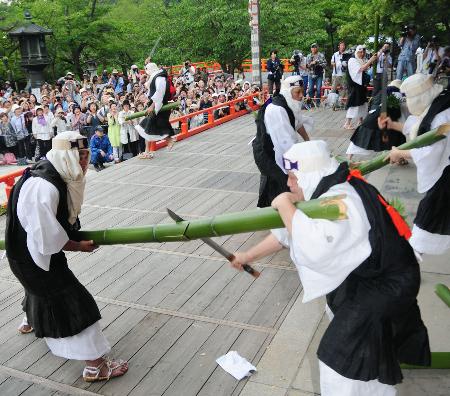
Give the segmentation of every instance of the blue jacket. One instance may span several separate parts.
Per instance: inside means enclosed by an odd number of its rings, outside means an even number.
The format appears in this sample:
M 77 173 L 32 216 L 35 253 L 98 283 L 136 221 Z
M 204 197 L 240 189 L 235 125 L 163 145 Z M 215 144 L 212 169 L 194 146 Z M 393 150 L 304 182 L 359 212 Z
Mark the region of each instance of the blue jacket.
M 101 150 L 105 152 L 106 156 L 109 156 L 113 154 L 113 150 L 109 139 L 107 135 L 103 135 L 102 137 L 98 137 L 95 133 L 91 138 L 90 142 L 91 158 L 95 158 L 99 155 L 100 151 Z

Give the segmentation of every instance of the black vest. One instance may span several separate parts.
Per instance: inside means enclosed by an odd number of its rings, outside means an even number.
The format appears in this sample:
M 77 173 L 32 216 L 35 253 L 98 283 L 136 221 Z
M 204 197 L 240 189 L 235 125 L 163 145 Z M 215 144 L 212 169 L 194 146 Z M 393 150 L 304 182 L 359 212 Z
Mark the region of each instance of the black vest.
M 431 130 L 431 126 L 432 122 L 436 115 L 450 107 L 450 89 L 445 89 L 439 96 L 434 99 L 427 113 L 423 119 L 419 127 L 418 132 L 418 136 L 419 136 Z
M 155 94 L 156 90 L 156 81 L 157 77 L 164 77 L 166 82 L 166 86 L 165 93 L 163 99 L 163 105 L 167 104 L 170 98 L 170 85 L 168 79 L 168 75 L 166 70 L 163 70 L 157 74 L 155 76 L 150 84 L 149 91 L 149 98 L 150 98 Z
M 21 189 L 26 181 L 31 177 L 39 177 L 46 180 L 56 187 L 59 193 L 59 200 L 56 218 L 71 240 L 78 240 L 76 233 L 79 228 L 78 219 L 73 227 L 68 223 L 67 186 L 51 163 L 46 159 L 25 170 L 24 174 L 14 186 L 8 203 L 5 241 L 8 260 L 12 271 L 25 289 L 25 297 L 22 304 L 30 324 L 35 330 L 36 337 L 48 337 L 57 338 L 75 335 L 102 318 L 94 300 L 87 290 L 80 283 L 69 268 L 63 250 L 51 255 L 49 271 L 45 271 L 36 265 L 27 247 L 27 234 L 20 223 L 17 213 L 17 205 Z
M 368 258 L 349 274 L 339 287 L 327 295 L 327 302 L 335 316 L 326 331 L 319 346 L 318 353 L 319 359 L 340 374 L 347 378 L 365 381 L 376 379 L 383 383 L 392 385 L 401 382 L 402 376 L 399 363 L 426 365 L 430 364 L 430 352 L 427 331 L 422 321 L 416 299 L 420 284 L 420 270 L 413 251 L 407 240 L 400 236 L 391 218 L 379 199 L 379 193 L 376 188 L 362 180 L 352 177 L 349 182 L 360 196 L 370 224 L 369 239 L 372 251 Z M 342 163 L 334 174 L 323 177 L 311 199 L 317 198 L 335 185 L 346 182 L 349 172 L 348 163 Z
M 281 173 L 285 175 L 278 166 L 275 161 L 275 157 L 274 146 L 271 138 L 267 131 L 264 121 L 265 113 L 267 107 L 270 103 L 267 101 L 259 111 L 256 121 L 257 127 L 257 133 L 255 138 L 252 143 L 254 160 L 262 175 L 278 177 Z M 271 103 L 274 105 L 279 106 L 285 109 L 288 115 L 290 123 L 295 130 L 295 117 L 292 111 L 289 107 L 283 95 L 280 94 L 273 97 Z

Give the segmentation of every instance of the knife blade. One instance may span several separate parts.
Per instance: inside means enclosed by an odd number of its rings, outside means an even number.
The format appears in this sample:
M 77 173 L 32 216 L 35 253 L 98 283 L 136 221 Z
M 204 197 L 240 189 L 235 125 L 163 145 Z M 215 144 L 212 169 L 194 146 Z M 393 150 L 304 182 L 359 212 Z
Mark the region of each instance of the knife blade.
M 231 263 L 234 259 L 236 257 L 222 246 L 218 244 L 210 238 L 200 238 L 202 241 L 216 251 L 224 257 Z M 260 272 L 255 270 L 254 268 L 247 264 L 244 264 L 243 267 L 244 271 L 245 271 L 257 279 L 260 275 Z M 184 221 L 181 217 L 168 208 L 167 207 L 167 212 L 172 219 L 177 222 Z

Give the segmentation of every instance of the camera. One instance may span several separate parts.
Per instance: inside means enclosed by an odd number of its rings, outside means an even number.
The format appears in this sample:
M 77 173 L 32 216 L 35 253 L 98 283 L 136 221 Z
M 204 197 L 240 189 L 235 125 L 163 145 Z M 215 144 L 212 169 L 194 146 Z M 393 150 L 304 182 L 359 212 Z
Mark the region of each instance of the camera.
M 406 37 L 407 36 L 409 32 L 409 28 L 408 25 L 405 25 L 402 30 L 401 33 L 401 35 L 402 37 Z
M 347 51 L 341 54 L 341 69 L 344 74 L 347 71 L 348 67 L 348 63 L 349 59 L 354 55 L 351 52 Z

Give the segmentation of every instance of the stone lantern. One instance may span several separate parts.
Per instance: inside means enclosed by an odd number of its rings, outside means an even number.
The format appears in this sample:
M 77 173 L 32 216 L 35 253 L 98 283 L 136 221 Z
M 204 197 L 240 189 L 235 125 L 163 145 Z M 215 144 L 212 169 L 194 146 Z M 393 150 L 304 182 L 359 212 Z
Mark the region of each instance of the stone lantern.
M 86 62 L 87 66 L 87 71 L 89 72 L 91 80 L 94 76 L 98 75 L 97 74 L 97 65 L 98 67 L 96 60 L 91 59 Z
M 21 58 L 21 66 L 26 72 L 28 81 L 27 88 L 40 88 L 44 81 L 43 74 L 44 69 L 50 62 L 45 41 L 45 36 L 48 35 L 53 34 L 52 30 L 47 29 L 33 23 L 31 14 L 26 10 L 24 14 L 25 22 L 21 25 L 8 33 L 9 37 L 13 39 L 18 39 Z

